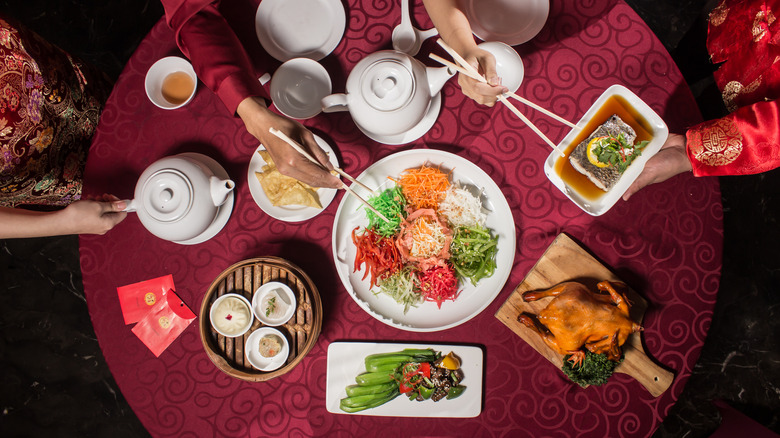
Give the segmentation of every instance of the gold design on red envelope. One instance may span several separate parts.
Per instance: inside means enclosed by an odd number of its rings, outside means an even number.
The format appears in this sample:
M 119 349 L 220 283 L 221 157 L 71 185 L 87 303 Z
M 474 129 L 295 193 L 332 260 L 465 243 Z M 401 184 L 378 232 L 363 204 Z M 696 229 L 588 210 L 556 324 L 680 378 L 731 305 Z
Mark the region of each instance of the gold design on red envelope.
M 709 126 L 699 130 L 695 131 L 689 143 L 689 149 L 693 157 L 697 160 L 706 165 L 713 166 L 723 166 L 731 163 L 741 154 L 743 146 L 742 135 L 730 119 L 720 119 L 715 121 Z
M 710 23 L 714 26 L 719 26 L 725 21 L 728 14 L 729 10 L 725 5 L 725 1 L 712 10 L 710 14 Z
M 156 296 L 153 292 L 149 292 L 145 294 L 144 299 L 145 303 L 150 306 L 154 305 L 156 301 Z
M 163 329 L 167 329 L 170 325 L 170 320 L 165 316 L 163 316 L 159 318 L 158 323 Z

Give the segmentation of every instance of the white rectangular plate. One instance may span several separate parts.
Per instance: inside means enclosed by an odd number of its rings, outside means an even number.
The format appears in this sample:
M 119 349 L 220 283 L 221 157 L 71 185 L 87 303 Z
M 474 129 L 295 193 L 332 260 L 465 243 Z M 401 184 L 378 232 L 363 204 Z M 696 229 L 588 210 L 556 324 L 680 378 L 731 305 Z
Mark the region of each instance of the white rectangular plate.
M 328 346 L 327 366 L 326 407 L 329 412 L 337 414 L 406 417 L 424 417 L 469 418 L 478 416 L 481 412 L 482 402 L 483 362 L 483 353 L 481 348 L 473 346 L 425 344 L 350 342 L 333 342 Z M 340 400 L 346 396 L 346 386 L 354 384 L 357 375 L 366 371 L 364 363 L 365 357 L 371 354 L 399 351 L 407 348 L 429 348 L 446 354 L 451 351 L 461 359 L 464 376 L 463 382 L 466 389 L 460 397 L 450 400 L 445 399 L 435 402 L 428 400 L 421 402 L 411 401 L 403 394 L 391 401 L 378 407 L 349 414 L 339 408 Z

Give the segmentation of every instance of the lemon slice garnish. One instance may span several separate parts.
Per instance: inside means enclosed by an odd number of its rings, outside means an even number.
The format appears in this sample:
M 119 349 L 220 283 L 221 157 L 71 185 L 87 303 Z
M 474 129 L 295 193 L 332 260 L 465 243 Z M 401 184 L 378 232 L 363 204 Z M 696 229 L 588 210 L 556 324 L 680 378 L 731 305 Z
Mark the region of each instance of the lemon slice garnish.
M 441 359 L 440 367 L 450 370 L 456 370 L 460 368 L 460 360 L 451 352 Z
M 609 166 L 609 163 L 604 163 L 600 162 L 594 152 L 594 148 L 597 146 L 600 141 L 605 139 L 609 137 L 596 137 L 589 142 L 586 148 L 587 152 L 587 157 L 590 163 L 597 167 L 603 168 Z

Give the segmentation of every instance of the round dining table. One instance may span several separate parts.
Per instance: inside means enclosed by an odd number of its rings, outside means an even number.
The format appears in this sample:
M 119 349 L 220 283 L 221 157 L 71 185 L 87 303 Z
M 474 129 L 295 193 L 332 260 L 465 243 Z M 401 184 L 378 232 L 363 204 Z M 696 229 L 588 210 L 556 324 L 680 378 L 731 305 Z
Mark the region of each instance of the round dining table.
M 195 98 L 183 108 L 169 111 L 153 106 L 143 91 L 146 71 L 158 58 L 180 54 L 172 32 L 161 18 L 137 48 L 117 82 L 103 112 L 87 162 L 84 195 L 112 194 L 131 199 L 140 174 L 155 160 L 180 152 L 198 152 L 218 160 L 236 183 L 233 213 L 220 233 L 201 244 L 181 245 L 152 236 L 134 213 L 104 236 L 80 236 L 80 257 L 84 288 L 92 322 L 105 359 L 125 398 L 148 431 L 155 437 L 271 436 L 649 436 L 656 430 L 680 395 L 694 367 L 708 331 L 719 285 L 723 235 L 722 210 L 718 180 L 684 174 L 648 187 L 599 216 L 587 215 L 549 182 L 542 167 L 551 148 L 505 106 L 484 107 L 463 96 L 455 78 L 443 86 L 441 111 L 433 127 L 419 139 L 403 145 L 383 145 L 363 135 L 347 112 L 323 113 L 302 122 L 332 145 L 344 170 L 355 176 L 381 158 L 410 149 L 444 150 L 473 162 L 494 180 L 510 205 L 516 233 L 516 253 L 500 255 L 498 264 L 511 263 L 511 274 L 496 297 L 481 313 L 456 327 L 432 332 L 406 331 L 384 324 L 366 313 L 345 290 L 334 267 L 331 243 L 335 216 L 343 191 L 317 217 L 301 222 L 284 222 L 267 215 L 251 197 L 246 174 L 258 143 L 210 90 L 199 84 Z M 323 320 L 317 343 L 293 370 L 274 379 L 257 382 L 235 379 L 217 368 L 204 350 L 196 320 L 157 358 L 124 324 L 116 287 L 171 274 L 177 294 L 197 315 L 211 282 L 235 262 L 262 256 L 282 257 L 300 267 L 316 285 L 322 300 Z M 494 316 L 559 233 L 568 234 L 648 301 L 641 337 L 648 356 L 675 375 L 671 386 L 657 398 L 626 374 L 614 374 L 606 385 L 581 389 Z M 551 2 L 548 21 L 534 39 L 515 48 L 524 61 L 525 78 L 517 93 L 575 123 L 607 87 L 619 83 L 634 92 L 666 121 L 671 132 L 682 132 L 701 118 L 692 95 L 668 53 L 637 14 L 621 0 L 594 0 L 586 2 Z M 328 345 L 340 341 L 462 344 L 480 347 L 484 353 L 482 408 L 478 416 L 467 418 L 428 418 L 422 408 L 418 417 L 394 417 L 329 413 L 325 405 Z M 320 61 L 330 74 L 334 92 L 343 92 L 351 68 L 369 53 L 391 48 L 391 30 L 400 22 L 401 4 L 381 0 L 345 0 L 346 30 L 336 49 Z M 281 63 L 265 54 L 255 34 L 254 19 L 258 1 L 222 2 L 222 9 L 260 73 L 276 69 Z M 536 111 L 517 105 L 554 143 L 562 140 L 570 128 Z M 427 53 L 446 55 L 432 40 L 426 41 L 416 59 L 433 67 Z M 411 8 L 418 28 L 433 26 L 419 0 Z

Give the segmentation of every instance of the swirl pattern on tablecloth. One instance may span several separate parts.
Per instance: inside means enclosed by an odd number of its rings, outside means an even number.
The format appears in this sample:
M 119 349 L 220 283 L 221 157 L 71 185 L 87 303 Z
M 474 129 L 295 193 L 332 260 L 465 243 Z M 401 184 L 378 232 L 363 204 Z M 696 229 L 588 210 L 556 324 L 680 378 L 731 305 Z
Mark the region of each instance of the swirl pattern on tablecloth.
M 264 214 L 250 197 L 246 179 L 247 165 L 257 143 L 211 92 L 202 86 L 185 110 L 163 111 L 153 106 L 144 95 L 143 81 L 147 68 L 160 57 L 178 53 L 171 32 L 161 20 L 141 43 L 122 74 L 103 113 L 87 164 L 85 194 L 108 193 L 131 199 L 137 178 L 153 160 L 188 150 L 215 157 L 237 183 L 234 209 L 228 225 L 208 242 L 188 247 L 164 241 L 148 233 L 133 214 L 104 237 L 81 237 L 81 261 L 85 291 L 94 327 L 107 361 L 125 397 L 153 436 L 330 436 L 382 430 L 385 436 L 441 435 L 444 430 L 470 436 L 650 436 L 684 388 L 706 336 L 718 288 L 722 246 L 722 211 L 717 181 L 684 175 L 645 189 L 600 217 L 589 217 L 549 184 L 541 168 L 550 148 L 506 108 L 479 106 L 461 94 L 455 78 L 444 86 L 441 112 L 434 127 L 420 139 L 403 146 L 382 145 L 361 134 L 347 112 L 323 114 L 303 122 L 333 145 L 344 169 L 355 176 L 381 157 L 410 148 L 442 149 L 468 158 L 493 177 L 508 200 L 516 222 L 517 250 L 514 256 L 510 278 L 496 300 L 479 315 L 461 326 L 441 332 L 411 334 L 385 325 L 365 313 L 344 290 L 332 265 L 330 235 L 341 192 L 324 212 L 306 223 L 284 223 Z M 197 313 L 210 282 L 233 262 L 262 255 L 281 256 L 300 266 L 318 286 L 323 302 L 324 320 L 318 344 L 292 372 L 267 382 L 250 383 L 232 379 L 215 368 L 204 352 L 195 322 L 159 358 L 155 358 L 123 323 L 115 287 L 171 273 L 179 296 Z M 563 231 L 572 236 L 644 296 L 651 305 L 644 317 L 644 346 L 650 356 L 676 373 L 672 387 L 656 399 L 631 378 L 619 373 L 604 387 L 580 389 L 492 316 L 556 236 Z M 615 83 L 626 85 L 667 120 L 673 133 L 700 120 L 697 108 L 670 56 L 637 15 L 620 0 L 592 0 L 585 2 L 552 2 L 547 24 L 535 39 L 515 48 L 524 60 L 525 79 L 518 92 L 575 123 L 604 89 Z M 441 343 L 452 342 L 482 345 L 486 351 L 483 412 L 477 418 L 455 419 L 360 417 L 331 414 L 324 409 L 327 344 L 341 340 L 384 340 Z M 333 92 L 343 92 L 349 70 L 369 53 L 390 48 L 390 32 L 400 20 L 400 5 L 390 0 L 350 0 L 346 2 L 348 22 L 342 42 L 322 63 L 332 68 Z M 553 141 L 561 141 L 569 128 L 519 103 L 518 107 Z M 411 5 L 417 27 L 432 27 L 420 0 Z M 427 53 L 442 50 L 430 39 L 416 58 L 431 66 Z M 232 25 L 252 36 L 253 16 Z M 266 59 L 255 41 L 246 45 L 253 60 Z

